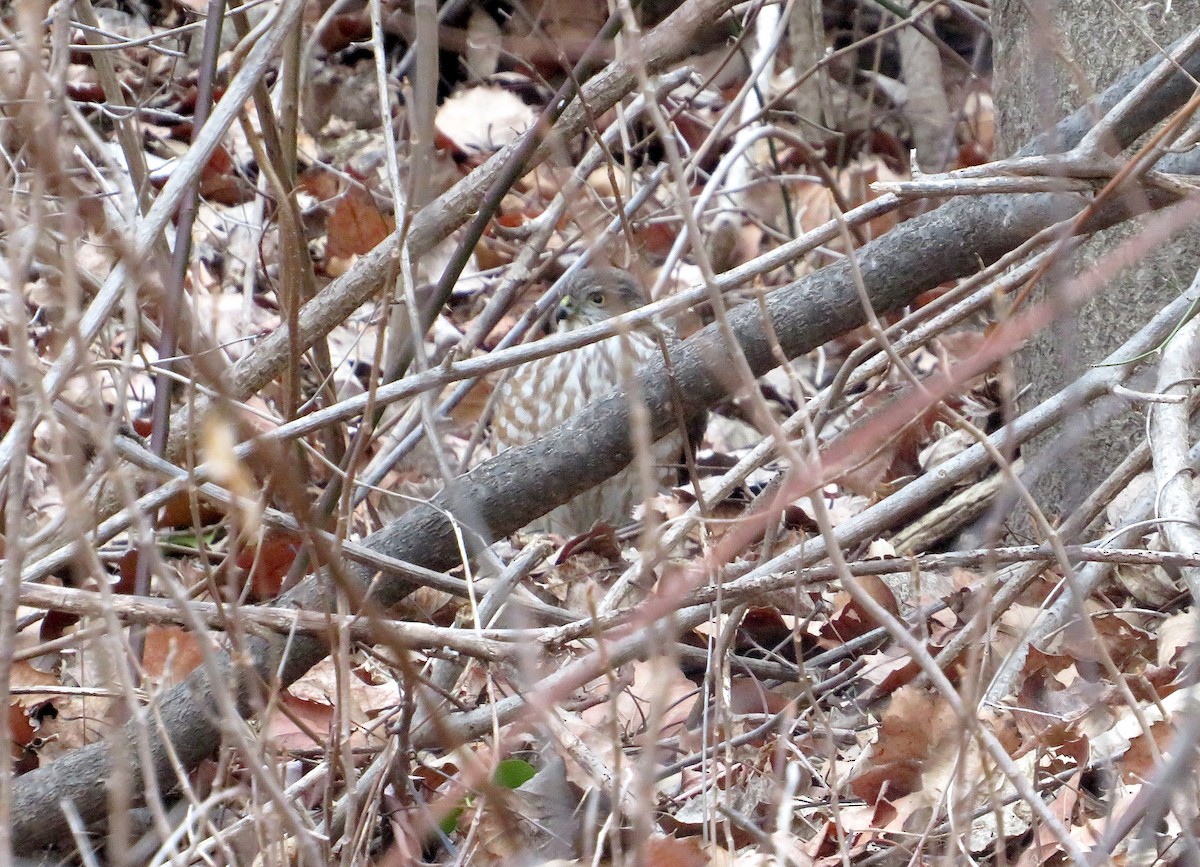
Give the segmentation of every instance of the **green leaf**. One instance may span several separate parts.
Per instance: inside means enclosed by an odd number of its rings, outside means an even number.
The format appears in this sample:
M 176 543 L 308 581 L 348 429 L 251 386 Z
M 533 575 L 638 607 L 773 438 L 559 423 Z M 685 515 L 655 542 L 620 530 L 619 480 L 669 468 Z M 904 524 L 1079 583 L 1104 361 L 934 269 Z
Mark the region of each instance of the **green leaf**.
M 531 764 L 521 759 L 505 759 L 500 762 L 494 774 L 494 781 L 496 785 L 511 790 L 516 789 L 534 777 L 537 771 Z
M 455 808 L 442 819 L 439 823 L 439 828 L 445 835 L 450 836 L 454 834 L 458 827 L 459 821 L 463 812 L 463 807 L 460 806 Z
M 516 789 L 529 780 L 536 774 L 536 769 L 529 763 L 520 759 L 504 759 L 498 765 L 492 781 L 499 787 L 511 790 Z M 439 829 L 448 836 L 452 835 L 457 829 L 465 805 L 469 804 L 474 800 L 471 795 L 462 800 L 462 806 L 457 807 L 439 822 Z

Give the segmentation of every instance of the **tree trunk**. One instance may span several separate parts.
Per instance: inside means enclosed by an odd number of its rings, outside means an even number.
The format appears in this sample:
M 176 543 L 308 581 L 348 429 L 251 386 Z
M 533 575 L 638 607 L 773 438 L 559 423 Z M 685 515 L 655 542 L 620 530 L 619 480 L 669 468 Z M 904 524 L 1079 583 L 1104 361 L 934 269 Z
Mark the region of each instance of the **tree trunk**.
M 1082 105 L 1126 70 L 1144 61 L 1158 51 L 1151 38 L 1164 46 L 1196 24 L 1177 12 L 1164 17 L 1161 4 L 1099 4 L 1089 0 L 1046 0 L 1032 4 L 1022 0 L 997 0 L 992 9 L 995 38 L 995 102 L 1000 156 L 1010 155 L 1019 144 Z M 1194 237 L 1178 237 L 1160 246 L 1155 252 L 1115 278 L 1074 317 L 1042 333 L 1017 358 L 1018 381 L 1028 389 L 1021 403 L 1027 407 L 1054 393 L 1107 354 L 1168 301 L 1189 285 L 1200 261 L 1200 245 Z M 1026 455 L 1031 458 L 1026 478 L 1047 514 L 1067 515 L 1128 452 L 1132 443 L 1144 430 L 1144 413 L 1112 398 L 1069 429 L 1047 434 Z M 1085 269 L 1141 229 L 1144 221 L 1133 221 L 1097 235 L 1043 284 L 1043 291 L 1054 291 L 1059 281 Z

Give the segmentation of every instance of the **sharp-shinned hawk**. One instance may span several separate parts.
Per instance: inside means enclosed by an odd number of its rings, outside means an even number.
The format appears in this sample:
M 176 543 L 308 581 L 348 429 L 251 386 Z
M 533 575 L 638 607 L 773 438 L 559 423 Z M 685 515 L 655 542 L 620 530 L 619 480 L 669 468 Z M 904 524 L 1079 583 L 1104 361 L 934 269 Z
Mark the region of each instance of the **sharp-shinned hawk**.
M 593 400 L 624 384 L 634 369 L 662 352 L 652 324 L 586 346 L 520 365 L 501 387 L 493 422 L 493 436 L 496 450 L 523 445 L 549 432 Z M 578 271 L 567 282 L 556 315 L 558 333 L 570 331 L 623 314 L 647 303 L 644 291 L 628 272 L 613 268 L 595 268 Z M 636 463 L 529 525 L 528 529 L 572 535 L 588 531 L 599 520 L 619 527 L 629 522 L 633 508 L 643 497 Z M 680 455 L 683 438 L 676 434 L 656 442 L 652 452 L 658 484 L 662 485 L 675 475 L 673 468 Z

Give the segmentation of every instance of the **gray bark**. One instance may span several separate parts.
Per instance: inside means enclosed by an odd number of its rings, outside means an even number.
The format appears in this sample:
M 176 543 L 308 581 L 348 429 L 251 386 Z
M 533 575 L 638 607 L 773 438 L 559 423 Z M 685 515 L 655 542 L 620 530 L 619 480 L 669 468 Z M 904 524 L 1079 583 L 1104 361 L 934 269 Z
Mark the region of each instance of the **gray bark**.
M 949 108 L 942 72 L 942 60 L 936 46 L 915 27 L 907 27 L 896 36 L 899 43 L 906 95 L 903 109 L 909 123 L 918 165 L 923 172 L 940 172 L 945 168 L 953 136 L 954 119 Z M 917 9 L 924 9 L 929 4 L 921 4 Z
M 999 0 L 992 9 L 995 38 L 995 98 L 1000 156 L 1011 154 L 1017 146 L 1086 102 L 1095 91 L 1108 86 L 1121 73 L 1156 50 L 1151 35 L 1163 46 L 1200 23 L 1182 11 L 1192 4 L 1178 4 L 1170 17 L 1164 17 L 1162 4 L 1105 4 L 1082 0 Z M 1064 319 L 1035 339 L 1017 358 L 1017 374 L 1022 385 L 1028 386 L 1022 405 L 1033 406 L 1078 377 L 1088 366 L 1101 360 L 1186 286 L 1200 263 L 1200 241 L 1193 236 L 1175 238 L 1113 280 L 1107 290 L 1096 295 L 1072 318 Z M 1111 399 L 1082 414 L 1072 428 L 1043 436 L 1026 454 L 1029 459 L 1026 477 L 1043 508 L 1050 514 L 1068 515 L 1128 452 L 1145 427 L 1143 413 Z M 1084 249 L 1061 265 L 1059 277 L 1071 277 L 1141 230 L 1141 221 L 1136 220 L 1097 234 Z M 1057 281 L 1051 276 L 1043 291 L 1053 292 Z
M 823 69 L 815 68 L 825 55 L 825 36 L 821 0 L 798 0 L 792 7 L 789 23 L 789 40 L 792 57 L 792 67 L 797 76 L 809 76 L 793 95 L 796 112 L 802 120 L 815 124 L 824 124 L 827 73 Z

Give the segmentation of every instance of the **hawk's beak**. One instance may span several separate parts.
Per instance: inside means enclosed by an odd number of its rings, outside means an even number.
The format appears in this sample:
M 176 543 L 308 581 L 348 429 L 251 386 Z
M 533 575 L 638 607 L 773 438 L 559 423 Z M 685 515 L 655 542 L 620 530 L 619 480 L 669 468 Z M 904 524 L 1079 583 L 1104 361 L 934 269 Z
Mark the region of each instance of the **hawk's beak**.
M 575 306 L 573 301 L 569 296 L 561 299 L 555 311 L 555 319 L 556 323 L 560 323 L 569 318 L 573 317 L 576 312 Z

